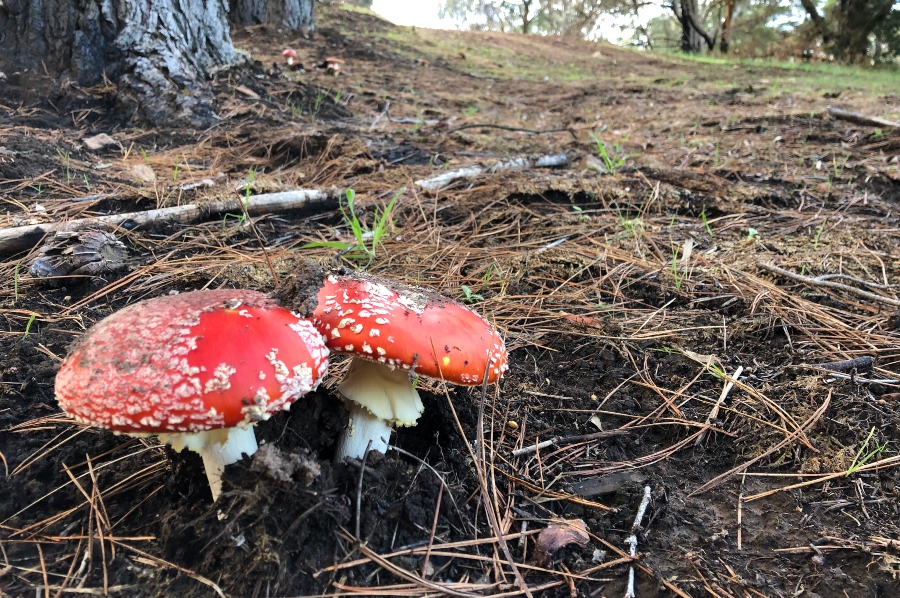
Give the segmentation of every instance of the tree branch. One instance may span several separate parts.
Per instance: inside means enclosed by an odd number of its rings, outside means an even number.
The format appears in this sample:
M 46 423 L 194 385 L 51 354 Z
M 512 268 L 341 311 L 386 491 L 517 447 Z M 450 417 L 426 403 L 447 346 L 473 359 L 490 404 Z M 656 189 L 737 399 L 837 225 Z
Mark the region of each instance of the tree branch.
M 822 16 L 818 12 L 813 0 L 799 0 L 802 6 L 809 16 L 818 32 L 826 43 L 830 38 L 830 34 Z
M 715 38 L 711 38 L 707 32 L 698 25 L 691 11 L 683 11 L 692 27 L 706 42 L 709 50 L 713 50 L 715 46 Z M 804 0 L 809 1 L 811 0 Z

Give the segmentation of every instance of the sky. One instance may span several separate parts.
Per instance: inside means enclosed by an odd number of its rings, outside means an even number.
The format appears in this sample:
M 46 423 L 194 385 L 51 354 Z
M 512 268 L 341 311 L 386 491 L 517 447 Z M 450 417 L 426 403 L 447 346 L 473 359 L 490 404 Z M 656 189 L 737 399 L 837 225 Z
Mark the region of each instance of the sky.
M 413 26 L 436 29 L 455 29 L 454 23 L 450 19 L 442 20 L 438 17 L 438 9 L 443 4 L 442 0 L 373 0 L 372 10 L 386 19 L 398 25 Z
M 373 0 L 372 10 L 384 18 L 398 25 L 438 29 L 456 29 L 454 22 L 449 19 L 440 19 L 438 15 L 439 7 L 443 4 L 443 0 Z M 607 19 L 605 25 L 600 32 L 605 39 L 615 42 L 621 37 L 630 37 L 631 31 L 625 32 L 621 29 L 619 20 L 613 19 Z M 640 21 L 645 22 L 658 15 L 663 11 L 659 6 L 653 5 L 642 10 Z

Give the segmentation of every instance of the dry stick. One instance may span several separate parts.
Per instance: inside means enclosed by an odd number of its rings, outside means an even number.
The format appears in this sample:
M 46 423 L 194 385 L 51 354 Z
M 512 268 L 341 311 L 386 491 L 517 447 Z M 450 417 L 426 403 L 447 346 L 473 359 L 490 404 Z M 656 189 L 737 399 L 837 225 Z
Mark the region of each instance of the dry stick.
M 474 594 L 453 590 L 442 584 L 436 583 L 422 578 L 398 566 L 370 549 L 364 544 L 359 544 L 359 550 L 370 559 L 383 568 L 397 576 L 440 593 L 465 598 L 480 598 L 480 594 Z
M 428 190 L 437 190 L 460 178 L 474 177 L 487 172 L 493 173 L 508 170 L 513 170 L 533 168 L 541 168 L 565 166 L 569 162 L 566 153 L 559 153 L 542 156 L 534 160 L 522 157 L 503 162 L 499 162 L 489 167 L 477 166 L 466 167 L 452 171 L 430 178 L 415 181 L 416 185 Z
M 650 501 L 651 495 L 651 486 L 645 486 L 644 493 L 631 529 L 631 534 L 625 541 L 629 548 L 630 557 L 635 558 L 636 556 L 637 538 L 636 534 L 640 527 L 640 523 L 643 518 Z M 635 598 L 634 585 L 634 565 L 629 566 L 629 574 L 626 592 L 624 598 Z
M 443 543 L 439 546 L 443 552 L 451 548 L 464 548 L 489 544 L 493 544 L 498 541 L 494 538 L 483 538 L 479 540 L 468 540 L 453 542 Z M 313 579 L 317 579 L 321 574 L 328 572 L 336 571 L 368 563 L 369 558 L 349 561 L 325 567 L 317 571 L 312 574 Z M 387 554 L 381 555 L 385 558 L 392 558 L 397 556 L 418 555 L 422 554 L 427 550 L 427 546 L 416 546 L 409 548 L 404 548 Z M 507 534 L 505 539 L 512 540 L 525 536 L 538 534 L 540 530 L 533 530 L 529 532 Z M 466 554 L 459 554 L 458 556 L 467 558 Z
M 900 464 L 900 455 L 865 464 L 851 472 L 848 470 L 824 475 L 820 477 L 791 485 L 767 491 L 746 497 L 743 502 L 750 502 L 781 492 L 817 484 L 836 478 L 846 477 L 852 473 L 857 473 L 881 469 L 889 466 L 892 467 Z
M 471 128 L 491 128 L 524 133 L 532 135 L 565 132 L 570 133 L 577 141 L 577 135 L 571 128 L 565 127 L 553 129 L 539 130 L 535 130 L 496 124 L 486 124 L 470 123 L 448 130 L 448 134 Z
M 836 118 L 857 124 L 867 126 L 900 128 L 900 123 L 856 112 L 846 110 L 831 106 L 827 106 L 827 112 Z
M 900 285 L 896 284 L 884 284 L 874 283 L 851 275 L 840 273 L 836 273 L 834 274 L 827 274 L 816 277 L 816 280 L 821 280 L 840 279 L 849 280 L 873 288 L 888 290 L 896 288 L 900 288 Z
M 833 389 L 829 389 L 828 395 L 822 405 L 802 424 L 798 428 L 776 445 L 758 456 L 745 463 L 714 478 L 688 495 L 690 497 L 703 493 L 718 485 L 733 475 L 744 472 L 755 463 L 786 446 L 803 434 L 805 429 L 811 426 L 819 419 L 830 404 Z
M 874 357 L 870 356 L 863 356 L 858 358 L 821 364 L 810 364 L 811 367 L 837 372 L 860 371 L 867 371 L 871 369 L 874 364 Z
M 366 466 L 366 461 L 373 441 L 370 439 L 364 452 L 360 468 L 360 475 L 358 483 L 356 501 L 356 505 L 355 534 L 357 541 L 362 542 L 360 535 L 360 529 L 361 525 L 360 521 L 361 511 L 361 497 Z
M 758 262 L 757 267 L 809 285 L 842 290 L 866 299 L 887 304 L 896 307 L 900 307 L 900 300 L 886 297 L 844 284 L 800 275 L 767 263 Z
M 40 541 L 36 545 L 36 547 L 38 552 L 44 584 L 44 590 L 45 598 L 50 598 L 50 591 L 49 580 L 45 561 L 41 547 Z
M 712 420 L 716 418 L 722 404 L 734 385 L 734 381 L 738 379 L 743 370 L 743 366 L 739 366 L 730 377 L 727 378 L 727 382 L 724 387 L 717 402 L 713 407 L 705 421 L 705 425 L 707 428 L 702 431 L 694 445 L 699 447 L 705 438 L 705 437 Z
M 384 116 L 388 113 L 390 106 L 390 100 L 386 100 L 385 106 L 383 110 L 373 121 L 369 128 L 369 132 L 370 131 L 374 130 L 377 125 Z
M 740 491 L 738 496 L 737 511 L 737 550 L 742 551 L 742 505 L 744 501 L 743 496 L 744 485 L 746 477 L 746 473 L 745 471 L 742 477 Z
M 423 561 L 421 572 L 421 577 L 425 578 L 427 574 L 427 569 L 431 552 L 435 537 L 437 525 L 439 520 L 439 516 L 442 496 L 444 486 L 440 484 L 438 493 L 432 527 L 429 540 Z
M 527 453 L 535 453 L 539 450 L 551 446 L 567 445 L 602 438 L 626 434 L 631 434 L 629 430 L 618 430 L 603 431 L 582 435 L 565 437 L 561 436 L 556 436 L 547 440 L 511 451 L 512 456 L 520 456 Z
M 110 226 L 118 226 L 128 222 L 136 226 L 150 223 L 169 222 L 188 223 L 210 215 L 232 211 L 238 212 L 246 208 L 248 215 L 259 215 L 284 210 L 300 208 L 314 202 L 323 202 L 330 208 L 339 195 L 333 190 L 300 189 L 284 192 L 254 195 L 248 199 L 242 198 L 232 198 L 213 200 L 199 204 L 193 204 L 136 212 L 117 214 L 72 220 L 67 222 L 52 222 L 41 224 L 0 229 L 0 255 L 13 253 L 35 246 L 45 235 L 58 231 L 78 231 L 105 225 Z

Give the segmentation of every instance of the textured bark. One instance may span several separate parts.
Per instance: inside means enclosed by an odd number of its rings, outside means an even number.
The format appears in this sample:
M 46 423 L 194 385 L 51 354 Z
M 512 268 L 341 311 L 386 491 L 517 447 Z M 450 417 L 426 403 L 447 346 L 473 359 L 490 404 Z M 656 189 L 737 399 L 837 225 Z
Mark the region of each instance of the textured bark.
M 819 13 L 813 0 L 800 0 L 802 6 L 807 13 L 817 31 L 826 43 L 830 41 L 830 32 L 823 18 Z
M 671 7 L 681 25 L 682 31 L 681 50 L 686 53 L 699 53 L 701 48 L 699 31 L 693 24 L 696 15 L 699 11 L 697 3 L 697 0 L 681 0 L 677 5 L 675 0 L 672 0 Z
M 232 0 L 231 4 L 230 19 L 233 24 L 243 25 L 270 24 L 290 31 L 313 28 L 313 0 Z
M 0 63 L 16 69 L 48 69 L 50 73 L 83 85 L 94 85 L 106 79 L 118 85 L 118 99 L 121 107 L 138 120 L 154 123 L 181 122 L 202 126 L 213 118 L 210 93 L 205 82 L 215 70 L 237 63 L 240 57 L 232 47 L 227 20 L 227 0 L 5 0 L 0 8 Z
M 725 7 L 725 14 L 722 27 L 722 33 L 720 41 L 720 49 L 721 53 L 728 54 L 732 28 L 732 23 L 736 0 L 726 0 Z

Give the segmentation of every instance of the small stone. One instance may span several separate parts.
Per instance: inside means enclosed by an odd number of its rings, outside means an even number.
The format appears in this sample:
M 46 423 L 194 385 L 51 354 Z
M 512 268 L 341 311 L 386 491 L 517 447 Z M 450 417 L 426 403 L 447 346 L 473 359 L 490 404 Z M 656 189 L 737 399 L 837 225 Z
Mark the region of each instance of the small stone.
M 100 134 L 85 138 L 82 140 L 87 148 L 93 151 L 99 150 L 110 145 L 118 145 L 117 141 L 106 133 L 100 133 Z

